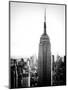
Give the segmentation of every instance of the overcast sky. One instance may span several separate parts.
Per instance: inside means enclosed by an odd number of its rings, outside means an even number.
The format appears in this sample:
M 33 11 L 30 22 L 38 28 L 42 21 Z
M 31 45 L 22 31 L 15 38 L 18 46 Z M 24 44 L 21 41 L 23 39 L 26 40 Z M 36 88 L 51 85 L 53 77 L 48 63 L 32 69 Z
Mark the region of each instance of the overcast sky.
M 43 34 L 44 28 L 44 19 L 45 7 L 46 9 L 46 31 L 50 39 L 51 45 L 51 54 L 56 55 L 58 54 L 62 56 L 65 55 L 65 6 L 63 5 L 56 5 L 40 4 L 24 3 L 18 3 L 12 2 L 10 5 L 11 9 L 10 16 L 11 14 L 10 21 L 10 25 L 11 41 L 11 50 L 10 48 L 11 53 L 11 57 L 29 57 L 33 55 L 34 55 L 38 56 L 39 44 L 41 35 Z

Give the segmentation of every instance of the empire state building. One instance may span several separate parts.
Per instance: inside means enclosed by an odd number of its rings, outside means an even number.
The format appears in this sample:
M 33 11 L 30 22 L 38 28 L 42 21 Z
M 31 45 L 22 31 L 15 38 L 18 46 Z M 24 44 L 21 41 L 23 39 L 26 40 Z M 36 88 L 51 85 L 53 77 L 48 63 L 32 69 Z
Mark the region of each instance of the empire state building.
M 39 48 L 38 62 L 38 75 L 39 77 L 38 82 L 38 86 L 51 86 L 51 47 L 49 37 L 47 34 L 46 29 L 46 15 L 44 15 L 44 32 L 41 37 L 40 39 Z

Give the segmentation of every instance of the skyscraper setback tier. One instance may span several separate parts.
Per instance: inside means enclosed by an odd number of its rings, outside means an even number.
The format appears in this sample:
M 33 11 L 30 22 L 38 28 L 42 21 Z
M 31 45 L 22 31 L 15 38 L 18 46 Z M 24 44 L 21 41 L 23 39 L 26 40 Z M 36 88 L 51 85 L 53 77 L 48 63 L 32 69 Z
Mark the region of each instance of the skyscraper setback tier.
M 38 62 L 38 76 L 39 74 L 38 85 L 41 86 L 51 86 L 51 47 L 49 38 L 46 32 L 46 20 L 45 18 L 44 25 L 44 32 L 40 39 L 39 49 Z

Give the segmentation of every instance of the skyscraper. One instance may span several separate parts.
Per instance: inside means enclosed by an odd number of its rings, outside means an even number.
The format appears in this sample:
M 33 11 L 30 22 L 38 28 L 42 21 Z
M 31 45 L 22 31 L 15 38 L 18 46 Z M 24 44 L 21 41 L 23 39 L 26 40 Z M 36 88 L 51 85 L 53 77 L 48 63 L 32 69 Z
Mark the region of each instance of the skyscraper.
M 40 39 L 40 43 L 39 43 L 39 55 L 38 55 L 38 75 L 39 75 L 38 84 L 39 86 L 51 86 L 51 45 L 50 45 L 50 41 L 46 31 L 46 14 L 44 15 L 44 33 L 42 35 Z M 46 12 L 45 12 L 46 13 Z

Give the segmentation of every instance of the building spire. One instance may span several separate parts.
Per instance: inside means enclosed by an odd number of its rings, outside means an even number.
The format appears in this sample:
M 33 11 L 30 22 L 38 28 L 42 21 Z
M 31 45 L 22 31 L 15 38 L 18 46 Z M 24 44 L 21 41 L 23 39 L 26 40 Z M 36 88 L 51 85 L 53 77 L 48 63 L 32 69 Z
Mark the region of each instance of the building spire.
M 46 10 L 45 8 L 44 17 L 44 33 L 46 36 Z

